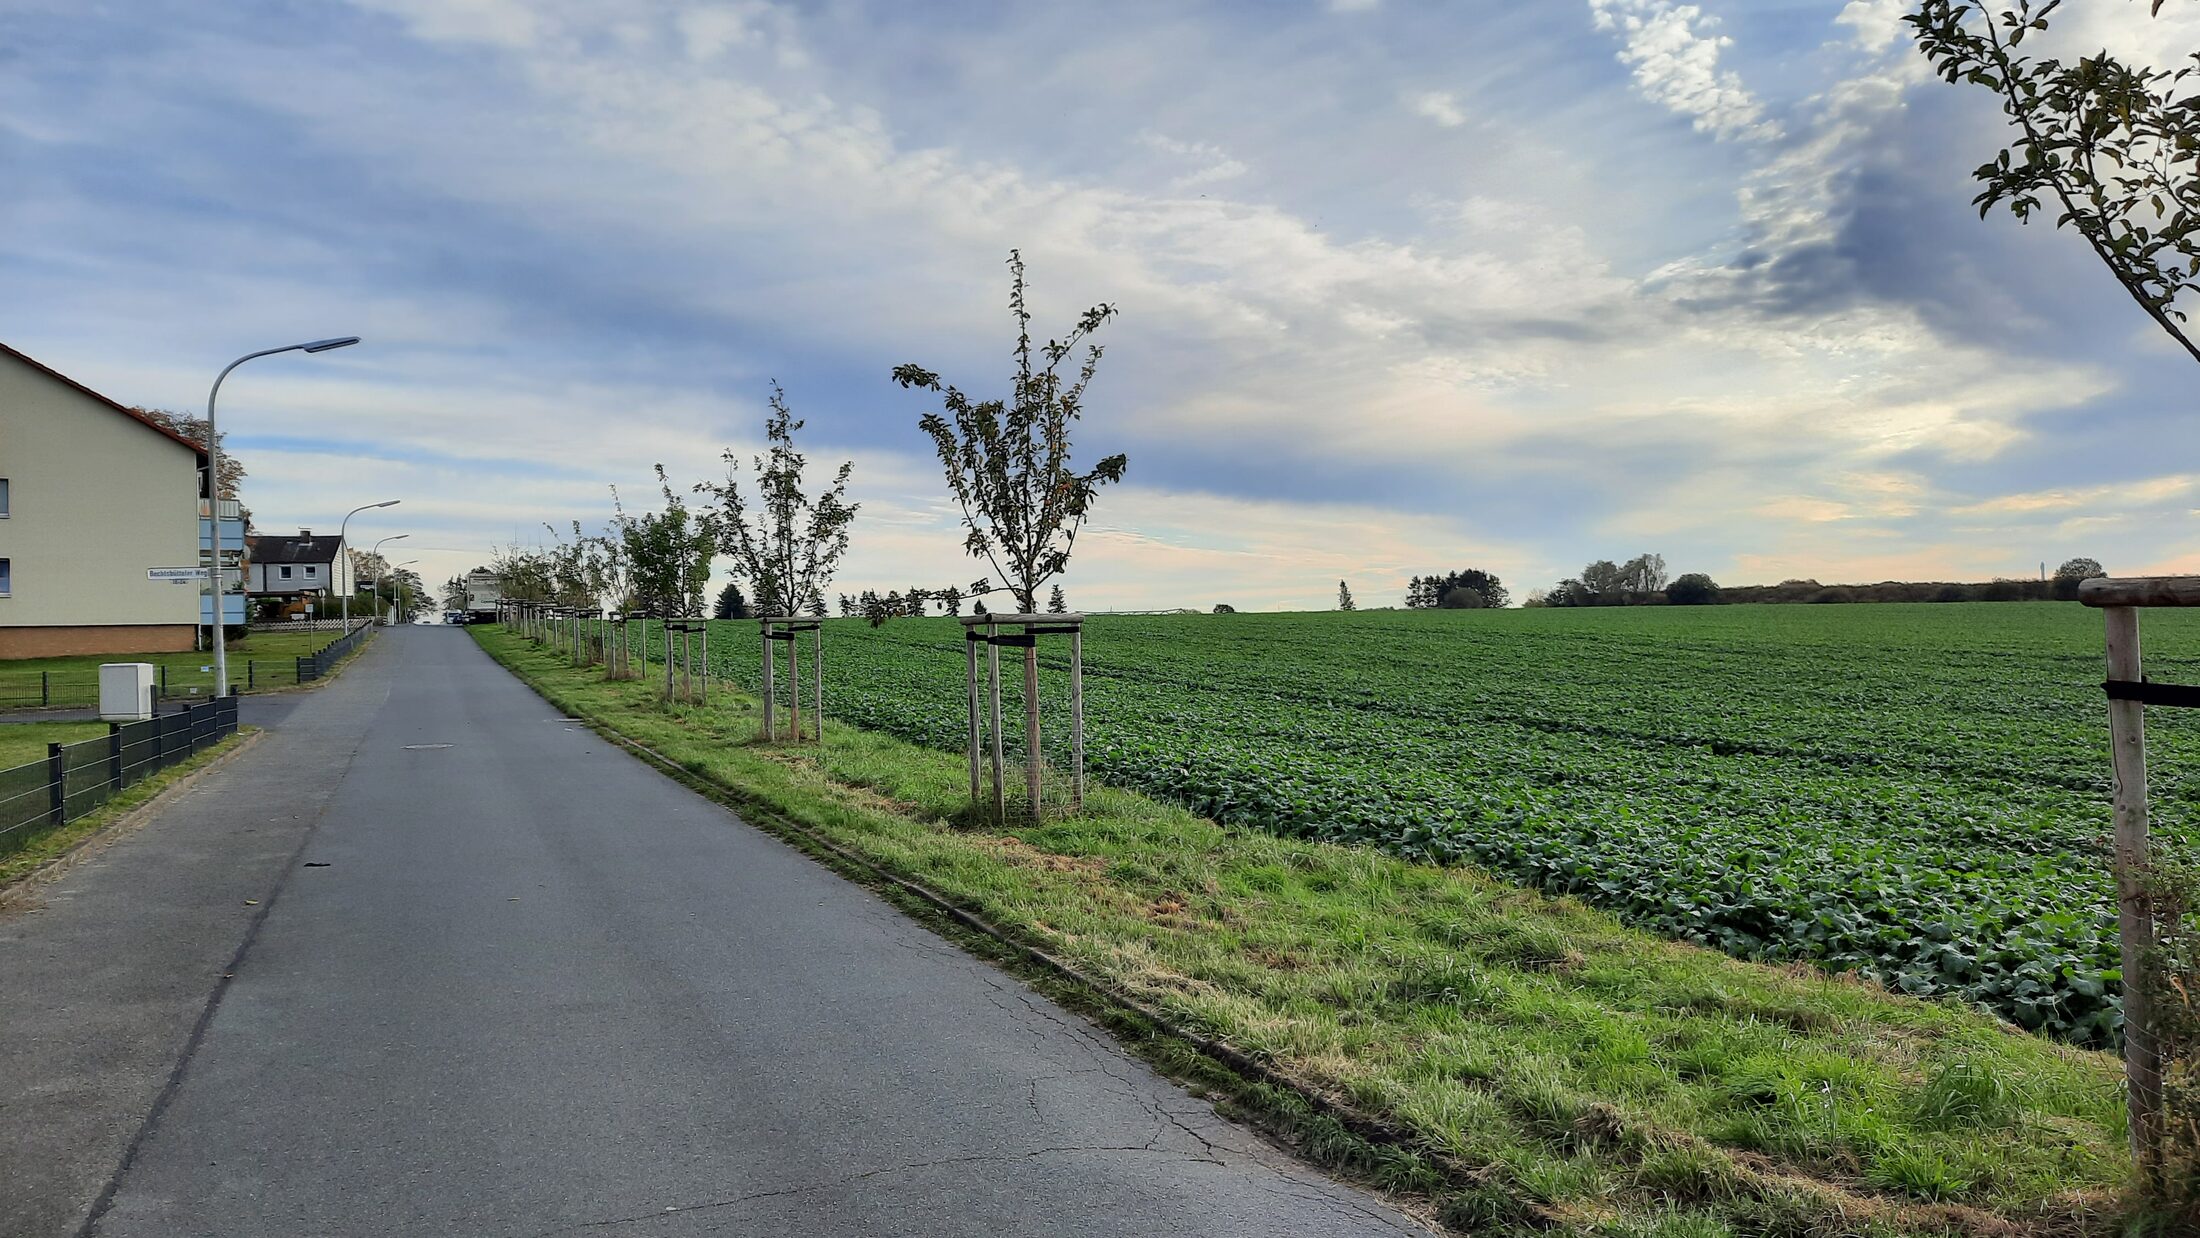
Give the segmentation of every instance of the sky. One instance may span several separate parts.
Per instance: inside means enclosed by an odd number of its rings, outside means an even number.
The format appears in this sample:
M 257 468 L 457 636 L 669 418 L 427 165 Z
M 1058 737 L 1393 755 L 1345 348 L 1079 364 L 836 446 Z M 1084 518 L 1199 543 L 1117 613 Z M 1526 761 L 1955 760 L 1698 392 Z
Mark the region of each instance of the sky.
M 0 340 L 127 404 L 192 410 L 232 356 L 296 340 L 357 333 L 358 348 L 253 361 L 225 385 L 219 413 L 262 529 L 329 528 L 360 503 L 401 500 L 352 521 L 355 545 L 387 536 L 431 583 L 570 526 L 657 504 L 656 464 L 683 490 L 757 450 L 771 382 L 784 385 L 815 473 L 852 459 L 853 545 L 831 592 L 964 583 L 979 575 L 919 418 L 935 398 L 892 385 L 892 366 L 915 361 L 977 396 L 1004 395 L 1010 370 L 1007 253 L 1022 250 L 1040 333 L 1064 332 L 1088 304 L 1117 305 L 1076 440 L 1079 458 L 1126 452 L 1127 479 L 1103 492 L 1065 582 L 1076 608 L 1328 608 L 1346 579 L 1363 606 L 1398 604 L 1409 576 L 1484 567 L 1521 593 L 1646 550 L 1726 583 L 2021 577 L 2082 554 L 2121 574 L 2200 571 L 2200 376 L 2070 233 L 1975 213 L 1970 175 L 2004 140 L 1991 95 L 1938 81 L 1903 34 L 1896 0 L 1113 0 L 1106 5 L 968 0 L 228 0 L 0 0 Z M 2200 6 L 2071 0 L 2051 38 L 2162 63 L 2200 44 Z

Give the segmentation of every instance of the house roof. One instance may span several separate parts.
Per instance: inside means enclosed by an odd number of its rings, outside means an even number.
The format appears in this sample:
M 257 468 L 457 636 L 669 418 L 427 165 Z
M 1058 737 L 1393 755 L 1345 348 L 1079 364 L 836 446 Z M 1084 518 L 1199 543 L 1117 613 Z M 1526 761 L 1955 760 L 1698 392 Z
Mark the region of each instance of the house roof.
M 257 563 L 333 563 L 342 542 L 336 535 L 298 536 L 254 535 L 247 538 L 250 561 Z
M 12 358 L 69 387 L 158 434 L 192 450 L 203 464 L 208 453 L 199 445 L 137 412 L 34 359 L 0 342 L 0 355 Z

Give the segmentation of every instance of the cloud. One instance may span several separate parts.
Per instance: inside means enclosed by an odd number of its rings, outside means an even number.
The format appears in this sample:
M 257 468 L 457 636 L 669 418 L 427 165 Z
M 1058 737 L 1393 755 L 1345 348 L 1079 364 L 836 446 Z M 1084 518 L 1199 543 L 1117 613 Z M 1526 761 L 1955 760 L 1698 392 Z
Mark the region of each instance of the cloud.
M 1409 106 L 1417 114 L 1425 117 L 1444 127 L 1455 127 L 1465 124 L 1468 118 L 1453 93 L 1442 91 L 1430 91 L 1411 96 Z
M 1231 157 L 1222 149 L 1209 143 L 1185 141 L 1149 131 L 1138 137 L 1141 144 L 1181 164 L 1189 163 L 1193 170 L 1176 176 L 1171 183 L 1180 188 L 1217 183 L 1243 176 L 1248 170 L 1247 165 Z
M 881 588 L 972 576 L 913 420 L 928 404 L 885 383 L 886 366 L 914 359 L 986 395 L 1002 393 L 1006 249 L 1025 250 L 1042 332 L 1098 299 L 1120 304 L 1079 447 L 1130 453 L 1132 486 L 1108 493 L 1071 585 L 1080 605 L 1329 604 L 1339 575 L 1370 599 L 1415 572 L 1483 563 L 1527 585 L 1632 546 L 1732 579 L 1750 563 L 1823 576 L 1870 553 L 1943 555 L 1937 576 L 2034 553 L 2057 521 L 2113 516 L 2129 453 L 2104 449 L 2113 429 L 2173 453 L 2181 388 L 2122 339 L 2068 338 L 2105 315 L 2025 294 L 2003 245 L 2062 255 L 2068 235 L 1986 229 L 1966 216 L 1963 174 L 1997 118 L 1960 111 L 1905 43 L 1864 40 L 1870 14 L 1831 3 L 1754 18 L 1738 45 L 1698 6 L 1606 0 L 1595 9 L 1634 75 L 1612 73 L 1609 47 L 1567 40 L 1580 15 L 1521 5 L 1471 25 L 1445 8 L 1364 12 L 1344 40 L 1317 6 L 1282 15 L 1156 4 L 1094 29 L 1030 5 L 965 31 L 901 7 L 375 1 L 279 36 L 245 0 L 200 26 L 55 18 L 26 36 L 28 72 L 0 78 L 0 155 L 14 172 L 0 274 L 34 316 L 0 306 L 0 336 L 129 401 L 188 406 L 209 364 L 263 338 L 357 330 L 369 347 L 250 371 L 224 391 L 268 521 L 319 525 L 330 497 L 357 485 L 404 488 L 418 546 L 481 546 L 608 508 L 608 486 L 647 499 L 658 460 L 684 481 L 715 473 L 722 447 L 751 447 L 767 379 L 785 380 L 817 460 L 855 457 L 863 514 L 848 579 Z M 2175 550 L 2142 519 L 2112 532 L 2129 562 Z M 1995 495 L 2077 494 L 2050 514 L 1983 508 Z M 1689 118 L 1714 144 L 1627 100 L 1635 92 Z M 482 553 L 455 550 L 429 574 L 470 568 Z
M 2200 476 L 2178 474 L 2137 481 L 2071 489 L 2055 489 L 2005 495 L 1952 509 L 1958 516 L 2031 516 L 2036 514 L 2065 512 L 2108 505 L 2129 509 L 2171 506 L 2200 489 Z
M 1731 38 L 1704 33 L 1719 23 L 1698 6 L 1663 0 L 1589 0 L 1597 29 L 1620 32 L 1624 40 L 1617 59 L 1633 67 L 1635 84 L 1644 97 L 1690 119 L 1694 128 L 1725 140 L 1764 140 L 1778 137 L 1780 127 L 1765 119 L 1762 104 L 1745 86 L 1737 72 L 1720 69 L 1721 52 L 1732 46 Z

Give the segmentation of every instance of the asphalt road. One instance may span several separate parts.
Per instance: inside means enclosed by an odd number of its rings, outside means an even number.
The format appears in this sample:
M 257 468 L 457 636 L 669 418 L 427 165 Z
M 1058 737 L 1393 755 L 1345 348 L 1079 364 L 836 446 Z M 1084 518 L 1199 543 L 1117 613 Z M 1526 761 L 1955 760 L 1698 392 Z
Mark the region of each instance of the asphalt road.
M 268 736 L 129 835 L 47 887 L 39 908 L 0 919 L 0 1234 L 121 1236 L 698 1234 L 787 1235 L 1369 1235 L 1425 1232 L 1369 1195 L 1334 1183 L 1233 1125 L 1120 1051 L 1106 1036 L 802 856 L 559 717 L 453 628 L 387 631 L 336 682 L 295 698 Z

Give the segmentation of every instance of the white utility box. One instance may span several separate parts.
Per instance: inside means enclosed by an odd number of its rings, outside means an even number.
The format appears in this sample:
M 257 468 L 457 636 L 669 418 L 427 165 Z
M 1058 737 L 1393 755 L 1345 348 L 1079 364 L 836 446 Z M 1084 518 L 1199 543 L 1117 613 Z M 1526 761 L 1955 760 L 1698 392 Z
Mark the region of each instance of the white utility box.
M 156 671 L 152 663 L 116 663 L 100 665 L 100 715 L 102 721 L 117 722 L 142 721 L 153 717 L 153 699 Z

